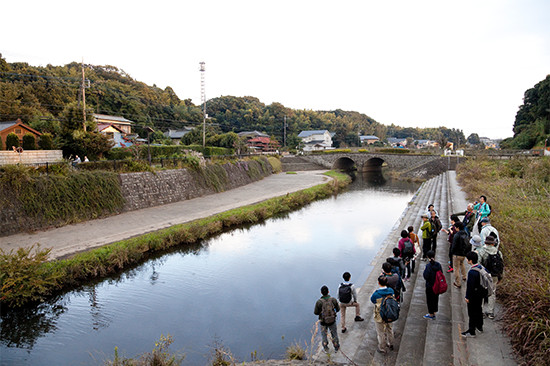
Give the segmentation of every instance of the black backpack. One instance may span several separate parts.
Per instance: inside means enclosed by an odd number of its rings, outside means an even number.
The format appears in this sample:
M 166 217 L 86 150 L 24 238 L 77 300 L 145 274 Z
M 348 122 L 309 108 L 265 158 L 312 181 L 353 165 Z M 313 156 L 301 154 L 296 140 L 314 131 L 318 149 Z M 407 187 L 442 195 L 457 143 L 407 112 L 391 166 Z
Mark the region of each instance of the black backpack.
M 382 299 L 380 309 L 380 315 L 382 319 L 386 323 L 391 323 L 399 318 L 400 307 L 398 303 L 393 295 L 389 295 Z
M 410 239 L 407 239 L 404 243 L 404 245 L 402 255 L 405 258 L 412 258 L 414 254 L 413 244 Z
M 504 265 L 502 258 L 497 251 L 497 254 L 489 254 L 486 260 L 485 265 L 486 270 L 493 276 L 497 276 L 500 281 L 502 277 Z
M 338 296 L 341 303 L 350 303 L 352 299 L 352 290 L 351 288 L 352 284 L 344 284 L 342 283 L 339 288 L 339 292 Z

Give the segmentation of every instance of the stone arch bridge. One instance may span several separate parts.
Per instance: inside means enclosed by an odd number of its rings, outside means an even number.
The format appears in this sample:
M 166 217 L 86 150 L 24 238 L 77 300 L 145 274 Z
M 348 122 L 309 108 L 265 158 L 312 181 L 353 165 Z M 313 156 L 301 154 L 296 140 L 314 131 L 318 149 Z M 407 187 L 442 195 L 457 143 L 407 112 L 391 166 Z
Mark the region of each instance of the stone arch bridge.
M 453 169 L 456 165 L 456 159 L 432 155 L 400 154 L 376 153 L 348 153 L 336 153 L 314 154 L 301 157 L 310 162 L 328 169 L 355 170 L 359 172 L 381 171 L 384 166 L 399 173 L 405 173 L 412 176 L 425 178 L 439 174 L 449 169 Z

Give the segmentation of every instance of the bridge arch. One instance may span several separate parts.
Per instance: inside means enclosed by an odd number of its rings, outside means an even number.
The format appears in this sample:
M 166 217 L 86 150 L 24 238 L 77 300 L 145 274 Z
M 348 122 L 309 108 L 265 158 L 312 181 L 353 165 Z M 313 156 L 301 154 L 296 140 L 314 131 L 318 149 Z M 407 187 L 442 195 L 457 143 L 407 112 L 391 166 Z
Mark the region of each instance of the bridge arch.
M 377 157 L 373 157 L 364 162 L 361 170 L 364 172 L 381 172 L 383 166 L 387 166 L 387 164 L 384 159 Z
M 333 164 L 331 169 L 349 171 L 355 170 L 357 169 L 355 161 L 348 157 L 340 157 Z

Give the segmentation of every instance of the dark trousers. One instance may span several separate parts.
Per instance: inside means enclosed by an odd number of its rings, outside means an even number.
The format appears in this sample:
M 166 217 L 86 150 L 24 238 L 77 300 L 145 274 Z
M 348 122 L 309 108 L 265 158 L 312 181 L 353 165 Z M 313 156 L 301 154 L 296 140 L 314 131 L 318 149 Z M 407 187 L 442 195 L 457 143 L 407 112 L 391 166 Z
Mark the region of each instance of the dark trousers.
M 431 250 L 435 252 L 434 253 L 436 252 L 437 244 L 437 235 L 435 235 L 431 240 Z
M 427 257 L 427 253 L 431 248 L 431 238 L 426 238 L 428 239 L 423 239 L 423 245 L 422 250 L 423 248 L 423 254 L 422 258 L 426 258 Z
M 415 267 L 415 259 L 412 259 L 411 262 L 411 272 L 414 273 Z
M 468 304 L 467 302 L 467 307 L 469 319 L 469 325 L 468 332 L 471 334 L 475 334 L 476 329 L 481 330 L 483 329 L 483 313 L 482 308 L 483 298 L 470 298 Z
M 453 265 L 453 256 L 451 252 L 452 243 L 449 243 L 449 249 L 448 253 L 449 261 L 449 267 L 452 267 Z
M 426 300 L 429 314 L 435 314 L 438 310 L 438 305 L 439 295 L 435 294 L 432 289 L 431 286 L 430 288 L 426 288 Z

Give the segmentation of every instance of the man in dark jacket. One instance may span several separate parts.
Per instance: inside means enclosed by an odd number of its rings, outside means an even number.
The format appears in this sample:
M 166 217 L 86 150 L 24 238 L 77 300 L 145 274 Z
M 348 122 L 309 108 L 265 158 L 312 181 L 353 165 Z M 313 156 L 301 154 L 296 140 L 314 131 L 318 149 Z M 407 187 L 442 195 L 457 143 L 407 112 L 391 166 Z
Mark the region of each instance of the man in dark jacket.
M 466 211 L 461 212 L 453 214 L 453 215 L 460 216 L 464 216 L 462 222 L 464 225 L 465 230 L 468 234 L 472 234 L 475 222 L 475 214 L 472 203 L 469 203 Z
M 431 211 L 431 216 L 429 219 L 430 223 L 432 226 L 431 246 L 431 250 L 435 253 L 437 248 L 437 237 L 439 232 L 442 228 L 442 225 L 440 220 L 435 210 Z
M 340 347 L 336 323 L 336 313 L 340 311 L 340 308 L 337 300 L 329 295 L 329 291 L 328 287 L 324 285 L 321 289 L 322 297 L 316 302 L 314 310 L 314 314 L 319 316 L 321 328 L 322 342 L 325 352 L 329 352 L 327 334 L 329 329 L 330 329 L 333 345 L 337 353 Z M 332 309 L 333 311 L 334 320 L 329 321 L 325 318 L 326 314 L 326 309 L 327 307 Z
M 466 280 L 466 271 L 464 263 L 465 258 L 467 253 L 471 251 L 471 245 L 469 242 L 469 237 L 468 233 L 464 229 L 464 224 L 461 222 L 456 222 L 455 227 L 458 231 L 453 238 L 453 243 L 451 247 L 451 252 L 453 256 L 453 267 L 455 276 L 455 280 L 452 284 L 457 288 L 461 288 L 462 282 Z
M 467 306 L 469 321 L 469 326 L 467 331 L 461 333 L 461 336 L 466 337 L 475 337 L 476 329 L 483 333 L 483 315 L 482 306 L 483 300 L 486 295 L 485 291 L 481 285 L 479 268 L 482 268 L 478 261 L 478 254 L 475 252 L 469 252 L 466 256 L 468 262 L 472 267 L 468 273 L 466 293 L 465 299 Z

